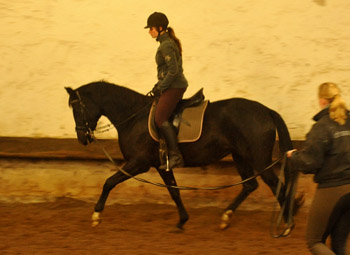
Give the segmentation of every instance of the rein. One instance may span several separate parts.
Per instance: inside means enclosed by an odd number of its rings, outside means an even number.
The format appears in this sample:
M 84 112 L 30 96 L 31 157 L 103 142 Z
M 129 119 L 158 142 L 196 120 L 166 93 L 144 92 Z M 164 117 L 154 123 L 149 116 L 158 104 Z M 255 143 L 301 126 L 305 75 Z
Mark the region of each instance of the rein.
M 102 126 L 95 130 L 97 134 L 98 133 L 102 133 L 107 132 L 117 127 L 110 123 L 103 126 Z M 120 123 L 116 126 L 120 126 L 127 122 L 136 116 L 136 115 L 144 109 L 142 107 L 140 110 L 136 112 Z M 145 95 L 148 96 L 154 97 L 154 94 L 153 96 L 152 91 L 149 92 Z M 152 100 L 151 102 L 147 104 L 144 108 L 146 108 L 154 102 Z M 81 102 L 81 99 L 80 100 Z
M 293 212 L 297 183 L 298 182 L 294 181 L 292 186 L 290 181 L 286 189 L 284 200 L 284 202 L 278 215 L 276 216 L 278 200 L 274 203 L 274 208 L 273 213 L 271 218 L 270 229 L 270 235 L 274 238 L 287 237 L 291 232 L 294 227 Z M 283 162 L 280 169 L 280 173 L 276 195 L 277 200 L 281 192 L 282 180 L 284 176 L 285 169 L 286 163 L 286 154 L 282 157 L 276 160 L 260 172 L 248 178 L 236 183 L 232 184 L 219 186 L 209 187 L 195 187 L 167 185 L 165 184 L 152 182 L 148 180 L 142 178 L 136 177 L 130 174 L 117 165 L 113 159 L 96 137 L 92 136 L 93 140 L 97 143 L 108 159 L 116 166 L 118 171 L 131 178 L 140 182 L 145 183 L 164 188 L 171 188 L 181 190 L 217 190 L 224 189 L 240 185 L 245 183 L 251 180 L 256 178 L 266 171 L 270 169 L 279 162 L 283 160 Z M 281 227 L 283 215 L 286 209 L 289 200 L 289 208 L 288 212 L 287 225 L 283 228 Z M 298 175 L 294 176 L 297 180 Z M 277 221 L 275 221 L 277 217 Z
M 284 158 L 280 158 L 272 163 L 260 172 L 248 178 L 236 183 L 232 184 L 219 186 L 211 187 L 195 187 L 167 185 L 159 183 L 152 182 L 142 178 L 136 177 L 130 174 L 117 165 L 116 163 L 110 155 L 101 144 L 95 136 L 93 136 L 94 141 L 99 145 L 101 149 L 109 160 L 116 166 L 118 171 L 122 172 L 125 175 L 140 182 L 147 183 L 156 186 L 166 188 L 172 188 L 182 190 L 218 190 L 240 185 L 245 183 L 251 180 L 256 178 L 266 171 L 270 169 Z

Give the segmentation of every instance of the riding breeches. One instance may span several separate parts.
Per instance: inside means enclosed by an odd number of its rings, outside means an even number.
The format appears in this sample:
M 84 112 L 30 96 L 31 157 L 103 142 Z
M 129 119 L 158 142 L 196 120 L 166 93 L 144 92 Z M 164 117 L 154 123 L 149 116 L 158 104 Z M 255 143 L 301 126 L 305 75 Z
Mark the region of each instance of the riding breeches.
M 306 233 L 306 239 L 308 247 L 313 255 L 334 255 L 335 253 L 329 248 L 326 245 L 322 240 L 328 224 L 329 218 L 333 210 L 335 205 L 340 198 L 347 193 L 349 193 L 350 188 L 350 184 L 340 186 L 327 188 L 320 188 L 316 190 L 310 210 L 308 218 L 307 228 Z
M 170 88 L 166 90 L 160 95 L 155 111 L 155 122 L 159 129 L 161 127 L 162 123 L 168 120 L 176 107 L 177 103 L 181 100 L 186 90 L 186 88 Z

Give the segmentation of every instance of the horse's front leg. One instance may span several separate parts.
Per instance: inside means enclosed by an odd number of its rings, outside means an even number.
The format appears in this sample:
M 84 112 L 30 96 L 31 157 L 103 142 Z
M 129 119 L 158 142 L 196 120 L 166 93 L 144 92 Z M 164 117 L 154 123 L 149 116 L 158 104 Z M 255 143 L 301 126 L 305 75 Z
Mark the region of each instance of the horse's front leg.
M 180 193 L 179 189 L 175 188 L 172 188 L 168 187 L 168 190 L 177 207 L 179 214 L 180 219 L 177 225 L 178 229 L 183 229 L 183 225 L 188 221 L 189 217 L 181 199 Z M 176 181 L 172 170 L 168 171 L 160 170 L 158 170 L 159 173 L 164 182 L 167 186 L 177 186 Z
M 101 220 L 101 213 L 104 209 L 106 201 L 111 190 L 118 184 L 124 181 L 129 179 L 130 177 L 123 173 L 120 170 L 107 179 L 103 187 L 103 189 L 99 199 L 95 206 L 95 208 L 94 212 L 92 216 L 92 226 L 94 227 L 100 224 Z M 135 167 L 135 165 L 130 163 L 128 163 L 123 166 L 123 170 L 128 173 L 132 176 L 135 176 L 141 173 L 145 172 L 150 168 L 146 167 Z

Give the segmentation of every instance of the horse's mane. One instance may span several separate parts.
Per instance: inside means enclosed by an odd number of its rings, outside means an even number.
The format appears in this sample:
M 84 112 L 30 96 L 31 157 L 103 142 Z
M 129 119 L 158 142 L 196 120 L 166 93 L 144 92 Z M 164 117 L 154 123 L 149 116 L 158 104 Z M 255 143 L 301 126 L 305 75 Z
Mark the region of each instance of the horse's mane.
M 102 80 L 100 81 L 92 82 L 82 86 L 78 88 L 79 92 L 86 94 L 90 94 L 91 96 L 96 97 L 96 96 L 102 98 L 107 97 L 111 97 L 117 99 L 123 98 L 127 98 L 130 103 L 135 102 L 141 102 L 145 101 L 146 102 L 150 100 L 150 97 L 148 97 L 140 93 L 126 87 L 107 82 L 107 81 Z

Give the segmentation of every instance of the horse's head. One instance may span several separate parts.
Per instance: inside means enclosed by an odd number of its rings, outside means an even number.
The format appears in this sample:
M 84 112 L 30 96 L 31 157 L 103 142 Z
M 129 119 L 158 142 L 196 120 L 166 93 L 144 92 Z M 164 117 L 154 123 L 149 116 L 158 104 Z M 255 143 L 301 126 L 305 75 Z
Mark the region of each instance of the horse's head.
M 77 139 L 82 145 L 87 145 L 93 141 L 92 133 L 95 129 L 97 125 L 97 122 L 100 116 L 98 109 L 94 102 L 87 96 L 82 97 L 78 90 L 74 90 L 66 86 L 65 88 L 69 95 L 69 104 L 73 110 L 73 114 L 76 126 Z

